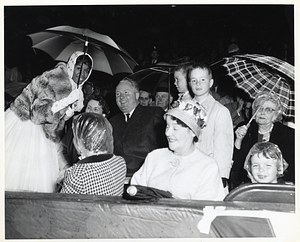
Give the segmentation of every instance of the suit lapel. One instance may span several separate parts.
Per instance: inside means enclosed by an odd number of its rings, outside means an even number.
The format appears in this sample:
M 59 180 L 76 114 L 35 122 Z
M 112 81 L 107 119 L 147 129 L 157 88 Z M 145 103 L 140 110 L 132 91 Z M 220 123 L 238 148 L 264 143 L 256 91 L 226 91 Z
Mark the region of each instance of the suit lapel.
M 142 110 L 142 106 L 140 105 L 138 105 L 132 114 L 128 122 L 126 122 L 124 121 L 126 126 L 125 129 L 125 131 L 129 129 L 130 127 L 135 126 L 137 121 L 138 121 L 143 109 Z

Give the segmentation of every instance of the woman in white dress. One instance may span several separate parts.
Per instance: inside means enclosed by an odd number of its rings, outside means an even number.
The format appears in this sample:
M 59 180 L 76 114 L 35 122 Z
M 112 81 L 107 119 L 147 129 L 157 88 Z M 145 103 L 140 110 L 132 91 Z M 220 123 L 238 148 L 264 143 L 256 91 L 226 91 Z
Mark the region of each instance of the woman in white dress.
M 82 86 L 89 77 L 92 71 L 93 63 L 92 57 L 79 51 L 72 54 L 67 63 L 58 63 L 54 69 L 45 72 L 41 75 L 34 78 L 25 88 L 5 112 L 5 190 L 10 191 L 55 192 L 55 184 L 59 169 L 59 165 L 57 152 L 59 147 L 62 133 L 65 123 L 74 113 L 74 111 L 80 111 L 83 107 L 83 99 Z

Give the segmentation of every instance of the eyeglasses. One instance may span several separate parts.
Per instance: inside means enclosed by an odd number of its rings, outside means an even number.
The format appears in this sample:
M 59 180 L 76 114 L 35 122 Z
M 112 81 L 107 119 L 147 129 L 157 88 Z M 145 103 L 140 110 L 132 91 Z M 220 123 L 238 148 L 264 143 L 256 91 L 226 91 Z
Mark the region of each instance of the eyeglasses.
M 261 107 L 259 108 L 259 112 L 262 112 L 260 113 L 264 112 L 268 114 L 270 114 L 276 110 L 268 107 L 265 108 Z
M 168 98 L 168 94 L 163 94 L 161 95 L 156 95 L 155 98 L 157 99 L 166 100 Z

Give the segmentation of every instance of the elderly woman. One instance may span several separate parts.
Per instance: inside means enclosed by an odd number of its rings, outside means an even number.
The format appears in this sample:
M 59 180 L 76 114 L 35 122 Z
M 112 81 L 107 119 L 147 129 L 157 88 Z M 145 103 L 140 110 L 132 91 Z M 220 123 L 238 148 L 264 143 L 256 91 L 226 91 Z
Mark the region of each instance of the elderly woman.
M 122 157 L 113 155 L 113 143 L 112 128 L 109 122 L 102 115 L 94 113 L 83 113 L 73 118 L 72 128 L 74 136 L 73 142 L 80 156 L 80 160 L 74 165 L 66 170 L 62 190 L 61 188 L 61 193 L 83 194 L 99 195 L 122 196 L 126 171 L 126 166 L 125 161 Z
M 239 125 L 235 132 L 236 135 L 233 160 L 234 159 L 230 177 L 231 189 L 236 187 L 245 182 L 250 182 L 246 172 L 243 168 L 244 162 L 249 151 L 254 144 L 258 142 L 271 142 L 277 145 L 281 151 L 284 158 L 289 165 L 285 177 L 285 181 L 295 182 L 295 170 L 294 166 L 295 162 L 295 135 L 293 129 L 280 123 L 282 116 L 283 108 L 279 99 L 275 93 L 260 93 L 253 102 L 252 107 L 253 113 L 256 113 L 255 117 L 255 121 L 250 124 L 249 129 L 243 122 Z
M 156 149 L 148 154 L 143 165 L 133 176 L 131 180 L 131 185 L 139 185 L 156 188 L 162 190 L 172 193 L 174 198 L 183 199 L 212 200 L 222 200 L 225 196 L 221 178 L 218 170 L 218 166 L 215 160 L 206 155 L 194 146 L 200 136 L 201 130 L 205 125 L 205 118 L 201 109 L 194 101 L 189 100 L 180 102 L 176 101 L 164 116 L 167 124 L 165 132 L 168 142 L 169 148 Z

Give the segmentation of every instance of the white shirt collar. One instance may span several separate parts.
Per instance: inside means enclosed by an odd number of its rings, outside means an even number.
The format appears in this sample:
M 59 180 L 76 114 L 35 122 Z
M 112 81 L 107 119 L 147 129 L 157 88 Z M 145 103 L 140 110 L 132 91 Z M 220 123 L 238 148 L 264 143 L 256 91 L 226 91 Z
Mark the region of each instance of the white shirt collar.
M 130 119 L 133 113 L 136 108 L 136 107 L 131 111 L 129 113 L 129 117 Z M 128 111 L 127 113 L 123 113 L 126 119 L 126 114 L 128 114 Z

